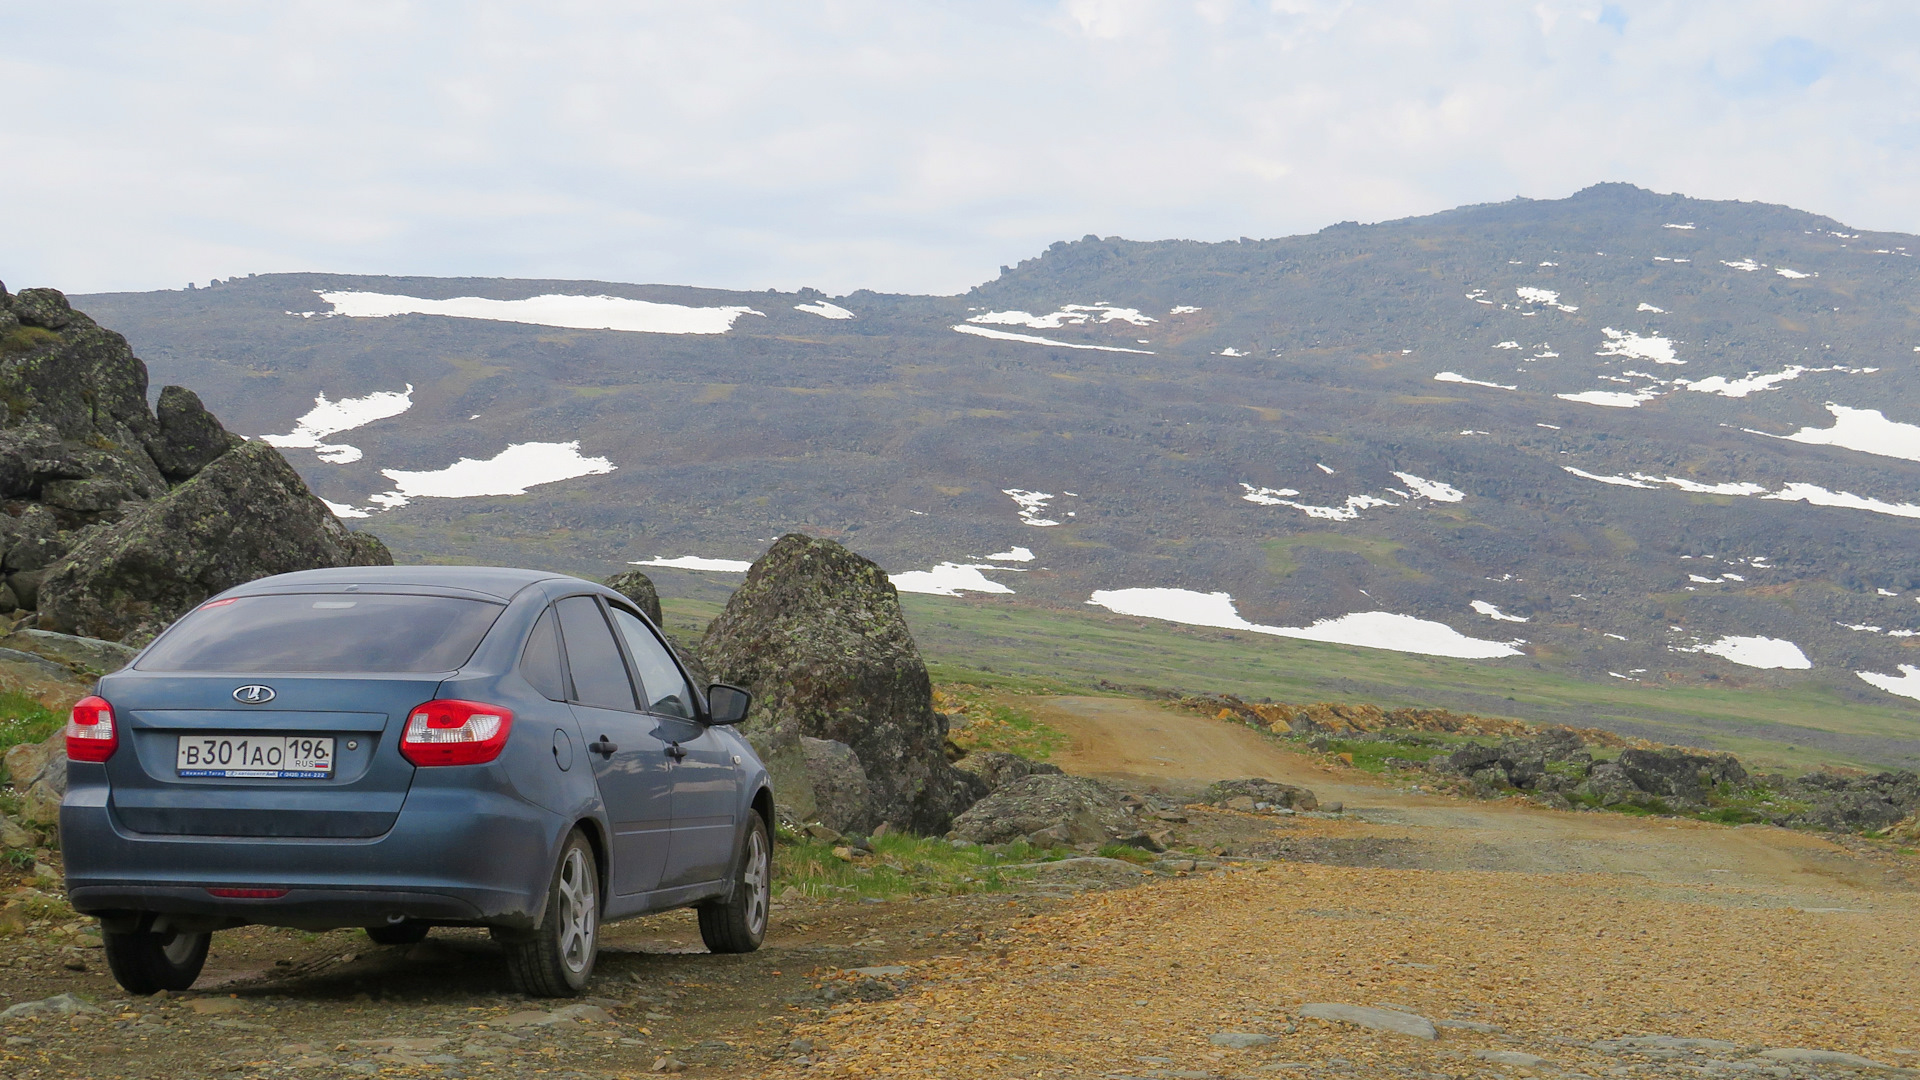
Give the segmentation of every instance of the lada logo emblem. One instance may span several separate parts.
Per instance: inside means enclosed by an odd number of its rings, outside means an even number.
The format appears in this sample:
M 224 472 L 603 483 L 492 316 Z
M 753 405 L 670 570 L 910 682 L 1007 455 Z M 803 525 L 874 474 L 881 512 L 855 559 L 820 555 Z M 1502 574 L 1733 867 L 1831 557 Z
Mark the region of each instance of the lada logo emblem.
M 242 686 L 233 691 L 233 696 L 237 701 L 247 704 L 263 704 L 273 700 L 276 695 L 274 690 L 269 686 L 255 684 Z

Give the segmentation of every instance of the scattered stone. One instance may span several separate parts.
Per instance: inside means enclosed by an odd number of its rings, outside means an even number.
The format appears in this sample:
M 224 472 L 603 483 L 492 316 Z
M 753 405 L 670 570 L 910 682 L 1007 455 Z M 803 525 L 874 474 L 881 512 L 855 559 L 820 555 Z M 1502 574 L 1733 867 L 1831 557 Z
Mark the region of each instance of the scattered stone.
M 812 790 L 801 736 L 846 744 L 864 767 L 874 820 L 924 835 L 945 833 L 956 816 L 985 793 L 976 776 L 954 769 L 945 756 L 946 726 L 932 706 L 932 684 L 900 607 L 898 595 L 882 567 L 836 543 L 792 533 L 779 539 L 754 565 L 705 634 L 699 652 L 716 678 L 746 687 L 755 695 L 755 712 L 743 726 L 772 772 L 775 788 L 791 801 L 800 787 Z M 792 803 L 803 819 L 820 817 Z
M 1497 1034 L 1504 1033 L 1505 1029 L 1500 1026 L 1488 1023 L 1476 1021 L 1451 1019 L 1435 1020 L 1436 1028 L 1464 1030 L 1480 1033 Z
M 1885 1070 L 1897 1068 L 1862 1056 L 1847 1053 L 1803 1048 L 1776 1048 L 1762 1051 L 1758 1057 L 1768 1060 L 1793 1064 L 1838 1066 L 1844 1068 Z
M 1732 1053 L 1743 1049 L 1740 1045 L 1719 1040 L 1658 1035 L 1625 1037 L 1620 1039 L 1597 1041 L 1589 1044 L 1592 1049 L 1603 1054 L 1644 1053 L 1650 1051 L 1662 1051 L 1690 1053 L 1696 1050 L 1714 1054 Z
M 72 993 L 65 993 L 44 999 L 22 1002 L 11 1006 L 0 1012 L 0 1022 L 26 1018 L 53 1016 L 96 1015 L 104 1011 L 84 999 Z
M 906 975 L 909 970 L 906 966 L 888 965 L 852 969 L 852 973 L 867 977 L 889 977 Z
M 658 1073 L 676 1073 L 684 1071 L 687 1067 L 685 1063 L 671 1056 L 664 1056 L 656 1059 L 650 1071 Z
M 198 1015 L 228 1015 L 248 1012 L 248 1003 L 236 998 L 226 997 L 202 997 L 189 999 L 184 1002 L 188 1010 Z
M 499 1022 L 501 1027 L 506 1029 L 540 1027 L 569 1026 L 579 1023 L 613 1023 L 613 1017 L 601 1006 L 590 1004 L 575 1004 L 547 1012 L 537 1011 L 524 1011 L 511 1014 Z
M 1349 1024 L 1429 1040 L 1437 1039 L 1438 1035 L 1433 1022 L 1419 1015 L 1394 1010 L 1334 1003 L 1310 1003 L 1300 1007 L 1296 1012 L 1302 1017 Z
M 1220 1032 L 1209 1036 L 1209 1042 L 1213 1045 L 1231 1049 L 1249 1049 L 1268 1045 L 1278 1041 L 1272 1036 L 1258 1033 L 1244 1032 Z
M 998 751 L 976 751 L 968 753 L 956 762 L 956 767 L 980 778 L 989 794 L 1011 783 L 1035 774 L 1061 774 L 1059 767 L 1046 763 L 1033 761 L 1015 754 Z
M 1472 1051 L 1475 1057 L 1492 1063 L 1531 1068 L 1552 1066 L 1553 1062 L 1546 1058 L 1518 1051 L 1488 1050 L 1483 1049 Z

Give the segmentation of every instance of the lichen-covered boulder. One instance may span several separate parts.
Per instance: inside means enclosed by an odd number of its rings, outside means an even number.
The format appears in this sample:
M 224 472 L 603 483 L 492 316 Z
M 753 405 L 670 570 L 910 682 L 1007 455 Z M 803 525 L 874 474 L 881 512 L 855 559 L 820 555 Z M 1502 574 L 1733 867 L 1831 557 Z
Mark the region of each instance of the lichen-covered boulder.
M 845 835 L 864 835 L 877 824 L 873 815 L 869 778 L 856 752 L 845 743 L 802 736 L 800 742 L 805 763 L 806 778 L 815 807 L 811 818 Z
M 277 450 L 263 443 L 247 443 L 224 454 L 162 498 L 140 505 L 121 521 L 89 534 L 51 570 L 37 591 L 42 628 L 127 642 L 146 640 L 208 596 L 259 577 L 326 566 L 391 565 L 391 556 L 377 538 L 348 531 L 309 490 Z
M 1225 806 L 1237 799 L 1248 799 L 1255 808 L 1262 806 L 1300 811 L 1311 811 L 1318 808 L 1317 798 L 1311 790 L 1262 778 L 1243 778 L 1212 783 L 1203 795 L 1203 801 L 1212 805 Z
M 1673 748 L 1649 750 L 1635 748 L 1622 751 L 1616 763 L 1637 789 L 1670 801 L 1692 806 L 1704 805 L 1712 789 L 1719 784 L 1742 785 L 1749 777 L 1734 755 L 1725 753 L 1697 754 Z
M 628 570 L 609 577 L 604 584 L 632 602 L 657 626 L 663 625 L 663 613 L 657 590 L 649 577 L 639 570 Z
M 977 781 L 953 768 L 944 755 L 945 725 L 932 706 L 930 679 L 904 618 L 895 589 L 881 567 L 831 541 L 793 534 L 782 537 L 755 563 L 721 615 L 709 626 L 699 651 L 714 679 L 744 686 L 755 695 L 754 712 L 743 730 L 758 743 L 775 744 L 797 735 L 844 743 L 856 753 L 868 776 L 875 822 L 923 834 L 939 834 L 982 793 Z
M 169 481 L 177 483 L 192 477 L 222 454 L 240 445 L 243 440 L 227 431 L 205 407 L 197 395 L 183 387 L 169 385 L 162 389 L 156 410 L 157 432 L 147 443 L 148 452 L 161 472 Z
M 1060 838 L 1074 844 L 1099 844 L 1136 835 L 1140 827 L 1115 794 L 1096 779 L 1059 774 L 1034 774 L 1001 787 L 956 818 L 949 836 L 977 843 L 1006 843 L 1046 831 L 1049 839 Z

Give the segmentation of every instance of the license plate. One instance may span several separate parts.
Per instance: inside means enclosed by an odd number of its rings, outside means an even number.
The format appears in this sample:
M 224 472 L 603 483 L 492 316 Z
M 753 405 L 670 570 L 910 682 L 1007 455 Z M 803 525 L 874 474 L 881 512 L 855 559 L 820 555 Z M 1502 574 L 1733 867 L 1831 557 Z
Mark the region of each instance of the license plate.
M 177 774 L 181 777 L 283 779 L 328 779 L 333 775 L 335 739 L 330 736 L 183 736 L 179 738 L 176 759 Z

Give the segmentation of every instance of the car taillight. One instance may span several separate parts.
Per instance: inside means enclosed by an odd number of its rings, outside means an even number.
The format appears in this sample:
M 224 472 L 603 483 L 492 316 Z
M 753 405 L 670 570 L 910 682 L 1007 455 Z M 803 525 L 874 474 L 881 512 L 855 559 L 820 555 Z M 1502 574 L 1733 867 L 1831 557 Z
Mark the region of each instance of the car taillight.
M 98 696 L 88 696 L 74 704 L 65 734 L 66 751 L 70 760 L 95 763 L 107 761 L 117 749 L 119 740 L 112 708 L 108 702 Z
M 479 764 L 493 761 L 502 751 L 511 729 L 512 713 L 503 707 L 458 699 L 440 699 L 417 706 L 410 713 L 400 744 L 401 755 L 416 766 L 441 766 Z

